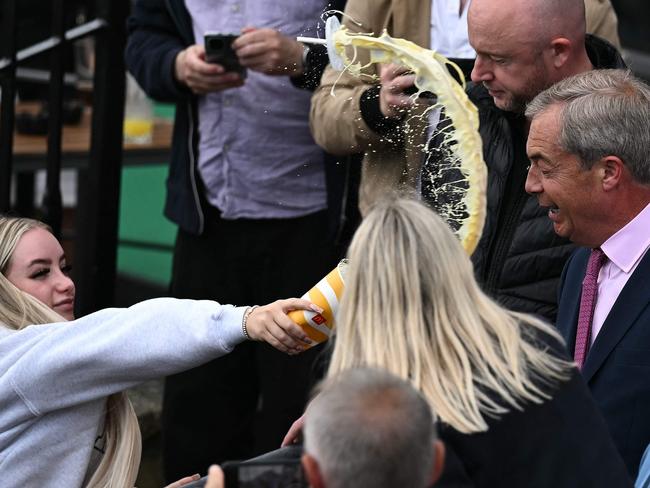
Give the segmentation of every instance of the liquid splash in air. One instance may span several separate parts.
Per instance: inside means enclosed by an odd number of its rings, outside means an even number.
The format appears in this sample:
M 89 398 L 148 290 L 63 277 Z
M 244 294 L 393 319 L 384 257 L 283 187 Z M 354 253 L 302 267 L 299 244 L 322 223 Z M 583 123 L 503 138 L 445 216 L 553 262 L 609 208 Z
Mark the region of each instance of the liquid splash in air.
M 458 236 L 466 252 L 472 255 L 482 234 L 486 211 L 487 169 L 482 157 L 482 142 L 479 132 L 478 111 L 465 93 L 464 84 L 458 83 L 450 73 L 448 66 L 457 72 L 460 80 L 465 80 L 460 68 L 443 56 L 431 50 L 425 49 L 409 41 L 389 36 L 385 30 L 379 38 L 369 34 L 353 33 L 339 23 L 337 18 L 333 16 L 326 20 L 326 39 L 319 42 L 326 44 L 331 65 L 334 69 L 351 74 L 356 77 L 367 76 L 366 68 L 373 63 L 387 64 L 392 63 L 403 65 L 415 75 L 415 85 L 418 91 L 413 95 L 414 99 L 422 92 L 430 92 L 436 95 L 436 104 L 427 108 L 425 112 L 442 108 L 449 123 L 437 131 L 447 154 L 445 162 L 430 170 L 436 172 L 430 180 L 443 182 L 429 190 L 440 194 L 441 198 L 432 198 L 443 203 L 434 208 L 449 224 Z M 368 51 L 369 62 L 362 65 L 356 58 L 359 49 Z M 420 149 L 428 152 L 428 143 Z

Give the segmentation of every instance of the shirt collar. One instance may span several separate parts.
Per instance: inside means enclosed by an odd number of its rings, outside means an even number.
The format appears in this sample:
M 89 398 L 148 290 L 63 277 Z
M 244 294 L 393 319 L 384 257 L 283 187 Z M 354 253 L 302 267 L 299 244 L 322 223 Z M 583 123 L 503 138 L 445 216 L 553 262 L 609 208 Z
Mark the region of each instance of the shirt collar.
M 639 214 L 613 235 L 605 241 L 601 248 L 611 262 L 628 274 L 650 246 L 650 204 L 648 204 Z

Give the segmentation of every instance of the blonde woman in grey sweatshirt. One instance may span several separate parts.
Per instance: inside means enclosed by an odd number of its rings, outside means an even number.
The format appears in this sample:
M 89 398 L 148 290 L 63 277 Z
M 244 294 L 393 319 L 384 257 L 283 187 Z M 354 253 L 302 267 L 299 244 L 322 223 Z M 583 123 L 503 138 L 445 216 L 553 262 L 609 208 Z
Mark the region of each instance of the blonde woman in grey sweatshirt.
M 140 459 L 141 439 L 136 417 L 124 390 L 145 381 L 183 371 L 228 353 L 239 343 L 247 339 L 264 341 L 289 354 L 299 353 L 305 345 L 306 335 L 285 314 L 294 309 L 320 310 L 309 302 L 297 299 L 281 300 L 262 307 L 236 307 L 215 302 L 160 298 L 143 302 L 126 309 L 105 309 L 73 321 L 74 287 L 62 248 L 46 226 L 38 221 L 0 216 L 0 475 L 3 487 L 93 487 L 130 488 L 134 485 Z

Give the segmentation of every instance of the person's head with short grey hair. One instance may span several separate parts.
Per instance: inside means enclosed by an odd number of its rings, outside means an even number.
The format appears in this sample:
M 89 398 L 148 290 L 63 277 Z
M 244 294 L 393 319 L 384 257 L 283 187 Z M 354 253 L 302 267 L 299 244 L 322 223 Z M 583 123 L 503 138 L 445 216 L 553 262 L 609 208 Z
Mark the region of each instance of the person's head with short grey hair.
M 591 69 L 592 65 L 587 52 L 585 42 L 586 21 L 584 0 L 473 0 L 467 10 L 468 41 L 477 53 L 471 76 L 473 83 L 484 85 L 498 109 L 523 115 L 526 104 L 540 92 L 554 83 L 570 75 Z
M 556 234 L 582 246 L 597 248 L 639 215 L 650 203 L 650 157 L 647 152 L 650 145 L 650 88 L 626 70 L 592 70 L 562 80 L 539 94 L 528 105 L 526 115 L 531 119 L 526 148 L 530 164 L 525 185 L 527 192 L 536 196 L 540 206 L 546 209 Z
M 436 438 L 436 432 L 432 413 L 427 402 L 409 383 L 383 370 L 364 368 L 359 368 L 347 371 L 325 382 L 307 410 L 304 428 L 305 448 L 303 463 L 311 485 L 316 488 L 350 488 L 355 487 L 392 488 L 396 487 L 423 488 L 429 487 L 440 473 L 444 455 L 444 447 Z
M 530 102 L 526 110 L 526 116 L 531 120 L 557 103 L 561 106 L 559 144 L 566 152 L 577 155 L 585 169 L 590 169 L 595 162 L 608 155 L 615 155 L 621 158 L 636 181 L 642 184 L 650 184 L 650 158 L 647 151 L 650 146 L 650 87 L 626 70 L 593 70 L 564 79 L 542 92 Z

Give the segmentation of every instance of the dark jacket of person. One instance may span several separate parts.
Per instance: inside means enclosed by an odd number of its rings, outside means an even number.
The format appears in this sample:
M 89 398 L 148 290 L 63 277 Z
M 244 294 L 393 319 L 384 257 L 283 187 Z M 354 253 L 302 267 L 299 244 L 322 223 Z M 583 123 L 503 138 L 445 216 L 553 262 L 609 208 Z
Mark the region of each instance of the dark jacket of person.
M 544 384 L 537 379 L 535 384 L 551 398 L 539 404 L 523 403 L 520 410 L 508 407 L 510 411 L 499 418 L 487 418 L 488 431 L 466 435 L 447 425 L 441 425 L 440 437 L 444 442 L 447 454 L 442 478 L 435 484 L 436 488 L 619 488 L 632 487 L 632 482 L 622 458 L 617 450 L 604 420 L 578 370 L 572 367 L 570 379 L 557 385 Z M 534 332 L 537 346 L 565 360 L 569 360 L 564 345 L 548 335 Z
M 526 133 L 524 127 L 524 117 L 498 109 L 484 85 L 472 85 L 468 90 L 469 97 L 478 108 L 480 123 L 479 131 L 483 141 L 483 157 L 488 169 L 487 198 L 487 214 L 482 237 L 472 257 L 477 278 L 484 290 L 507 308 L 516 311 L 532 313 L 554 323 L 557 311 L 557 287 L 564 265 L 575 247 L 567 240 L 556 235 L 547 214 L 548 210 L 539 206 L 536 197 L 526 194 L 524 186 L 529 163 L 525 149 Z M 590 60 L 596 68 L 625 68 L 624 62 L 616 49 L 604 40 L 587 35 L 587 49 Z M 439 167 L 444 151 L 434 150 L 425 165 L 422 184 L 424 198 L 435 208 L 442 204 L 440 196 L 433 196 L 431 185 L 439 186 L 441 182 L 427 179 L 427 175 L 436 173 L 426 169 Z M 434 139 L 433 147 L 439 147 Z
M 176 103 L 170 168 L 167 180 L 167 196 L 165 206 L 165 215 L 187 232 L 200 235 L 204 229 L 205 208 L 208 204 L 204 198 L 204 189 L 197 167 L 198 151 L 198 121 L 197 96 L 187 87 L 177 82 L 174 75 L 175 60 L 178 53 L 195 42 L 191 19 L 183 0 L 138 0 L 135 4 L 127 25 L 129 36 L 125 55 L 127 67 L 147 94 L 157 101 Z M 356 208 L 356 189 L 358 185 L 358 164 L 339 160 L 325 166 L 328 189 L 328 198 L 333 232 L 344 233 L 349 236 L 358 219 Z M 322 47 L 311 49 L 307 59 L 308 70 L 306 75 L 291 80 L 299 88 L 313 89 L 317 86 L 328 59 Z M 343 10 L 345 0 L 333 0 L 327 9 Z M 315 23 L 321 20 L 316 18 Z
M 585 360 L 581 373 L 604 417 L 614 441 L 632 476 L 636 476 L 642 454 L 650 441 L 650 422 L 647 417 L 650 412 L 650 279 L 650 253 L 645 254 L 621 291 L 606 318 Z M 585 275 L 591 249 L 579 248 L 571 257 L 562 276 L 557 326 L 571 351 L 575 346 L 583 280 Z
M 127 25 L 129 35 L 126 51 L 126 65 L 147 95 L 159 101 L 176 103 L 176 107 L 169 174 L 167 180 L 167 197 L 165 205 L 165 215 L 185 230 L 196 234 L 203 233 L 206 203 L 203 197 L 204 192 L 197 167 L 198 127 L 197 97 L 185 86 L 178 83 L 174 75 L 176 57 L 180 51 L 195 43 L 191 20 L 183 0 L 139 0 L 135 4 Z

